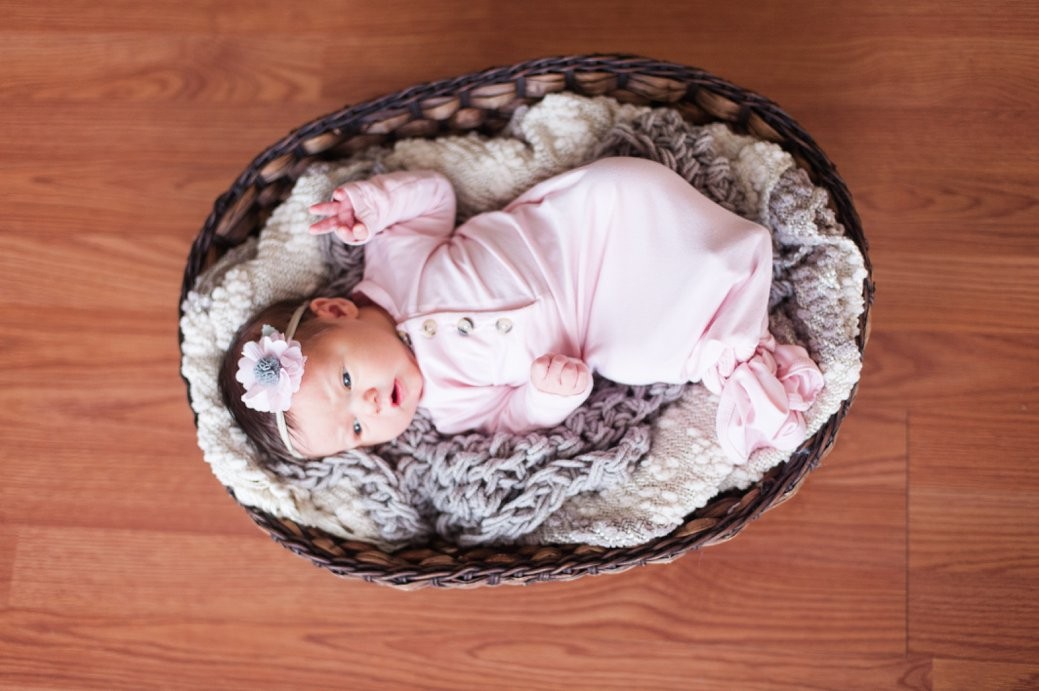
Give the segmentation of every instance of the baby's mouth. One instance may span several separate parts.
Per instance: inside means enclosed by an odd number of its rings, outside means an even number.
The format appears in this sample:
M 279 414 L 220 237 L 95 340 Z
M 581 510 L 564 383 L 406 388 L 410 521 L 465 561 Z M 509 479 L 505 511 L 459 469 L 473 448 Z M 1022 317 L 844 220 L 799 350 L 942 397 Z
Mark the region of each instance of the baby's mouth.
M 391 403 L 393 407 L 399 407 L 401 398 L 401 387 L 399 381 L 395 379 L 393 385 L 391 393 Z

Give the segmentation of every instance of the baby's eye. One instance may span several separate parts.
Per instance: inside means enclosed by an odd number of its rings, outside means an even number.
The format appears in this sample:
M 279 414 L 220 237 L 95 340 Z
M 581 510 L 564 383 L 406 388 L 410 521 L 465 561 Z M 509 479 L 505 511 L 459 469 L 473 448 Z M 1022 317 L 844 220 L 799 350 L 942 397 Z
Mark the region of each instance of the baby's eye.
M 356 419 L 353 424 L 353 431 L 356 436 L 360 436 L 362 432 L 362 428 L 360 422 Z
M 343 385 L 348 389 L 352 388 L 352 380 L 349 372 L 344 370 L 342 377 Z

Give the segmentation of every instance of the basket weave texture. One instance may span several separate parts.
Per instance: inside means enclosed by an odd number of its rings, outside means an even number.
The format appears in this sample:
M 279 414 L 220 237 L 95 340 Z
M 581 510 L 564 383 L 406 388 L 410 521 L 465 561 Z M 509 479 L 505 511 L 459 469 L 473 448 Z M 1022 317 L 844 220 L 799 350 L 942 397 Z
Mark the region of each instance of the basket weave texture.
M 829 192 L 836 218 L 862 253 L 869 274 L 863 284 L 865 304 L 856 345 L 862 353 L 868 337 L 870 308 L 874 291 L 866 241 L 849 193 L 834 166 L 806 132 L 771 101 L 695 68 L 633 56 L 597 55 L 539 59 L 418 86 L 331 113 L 297 129 L 256 157 L 226 192 L 219 197 L 191 249 L 185 268 L 181 304 L 200 275 L 226 252 L 259 232 L 271 211 L 287 197 L 300 174 L 315 161 L 344 159 L 372 145 L 385 145 L 404 138 L 480 133 L 492 137 L 504 128 L 514 111 L 551 93 L 569 92 L 584 96 L 608 96 L 627 103 L 675 108 L 692 124 L 723 122 L 736 132 L 778 144 L 790 153 L 816 184 Z M 389 554 L 370 544 L 346 540 L 243 505 L 255 522 L 281 545 L 338 575 L 409 589 L 428 586 L 467 587 L 574 579 L 584 575 L 622 571 L 649 563 L 667 563 L 689 551 L 731 539 L 752 520 L 791 497 L 807 475 L 831 449 L 855 392 L 838 411 L 786 461 L 745 491 L 722 494 L 686 518 L 685 523 L 669 535 L 632 548 L 607 548 L 589 545 L 519 546 L 463 548 L 438 539 L 420 547 Z

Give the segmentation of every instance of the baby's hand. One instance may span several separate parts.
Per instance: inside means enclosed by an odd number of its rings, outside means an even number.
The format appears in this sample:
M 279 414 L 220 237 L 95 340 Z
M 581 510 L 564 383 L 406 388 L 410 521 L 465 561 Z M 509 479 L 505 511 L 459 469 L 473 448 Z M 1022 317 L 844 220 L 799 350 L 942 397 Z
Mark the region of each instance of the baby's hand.
M 370 233 L 365 224 L 356 219 L 351 201 L 344 188 L 340 187 L 334 191 L 332 197 L 333 201 L 311 205 L 309 212 L 314 215 L 330 217 L 314 223 L 310 227 L 309 232 L 315 235 L 333 232 L 344 242 L 348 244 L 360 244 L 369 239 Z
M 586 363 L 579 359 L 559 354 L 547 354 L 541 356 L 534 361 L 531 367 L 531 383 L 542 392 L 564 396 L 576 395 L 584 392 L 591 386 L 592 378 L 590 369 Z

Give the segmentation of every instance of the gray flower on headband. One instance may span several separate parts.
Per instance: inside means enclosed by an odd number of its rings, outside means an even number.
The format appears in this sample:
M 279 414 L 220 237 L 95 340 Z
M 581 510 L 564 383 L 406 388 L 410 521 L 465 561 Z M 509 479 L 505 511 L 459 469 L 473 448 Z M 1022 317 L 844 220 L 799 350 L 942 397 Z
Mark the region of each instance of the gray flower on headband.
M 257 361 L 254 367 L 254 376 L 257 382 L 264 385 L 275 385 L 278 381 L 282 366 L 278 358 L 272 355 L 269 355 Z
M 282 334 L 265 324 L 259 340 L 245 343 L 235 378 L 243 385 L 245 392 L 241 399 L 248 407 L 261 412 L 284 412 L 290 408 L 292 396 L 299 388 L 306 359 L 302 354 L 300 343 L 294 340 L 289 340 Z

